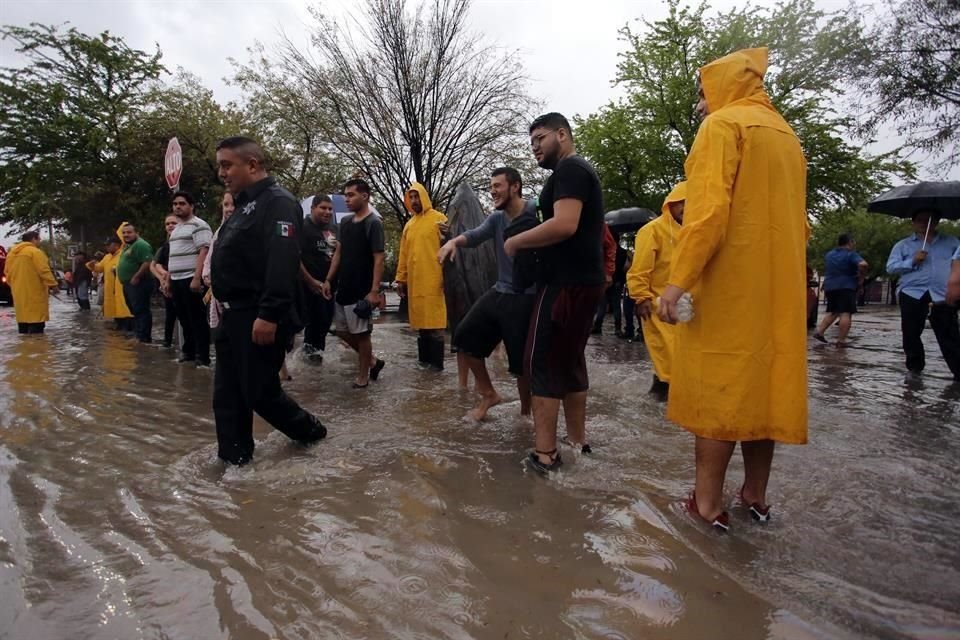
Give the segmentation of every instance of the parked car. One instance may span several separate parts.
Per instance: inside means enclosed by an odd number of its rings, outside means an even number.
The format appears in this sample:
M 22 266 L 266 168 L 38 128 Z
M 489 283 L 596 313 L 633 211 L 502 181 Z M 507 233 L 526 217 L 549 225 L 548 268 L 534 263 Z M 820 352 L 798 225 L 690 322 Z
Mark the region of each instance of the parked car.
M 12 305 L 13 301 L 12 291 L 6 277 L 3 273 L 5 268 L 6 254 L 6 249 L 0 244 L 0 302 L 3 302 Z

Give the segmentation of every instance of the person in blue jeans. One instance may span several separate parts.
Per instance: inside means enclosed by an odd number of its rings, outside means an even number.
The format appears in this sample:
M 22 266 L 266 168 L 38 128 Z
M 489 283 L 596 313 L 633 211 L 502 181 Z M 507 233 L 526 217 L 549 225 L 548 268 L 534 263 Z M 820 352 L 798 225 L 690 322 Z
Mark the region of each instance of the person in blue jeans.
M 955 380 L 960 381 L 960 331 L 957 308 L 947 302 L 946 295 L 952 260 L 957 253 L 960 242 L 957 238 L 938 234 L 939 211 L 923 210 L 915 213 L 912 220 L 915 233 L 894 245 L 887 263 L 887 273 L 901 277 L 898 284 L 898 299 L 900 307 L 904 350 L 907 368 L 911 375 L 919 375 L 925 367 L 925 351 L 921 338 L 928 318 L 943 356 Z
M 839 317 L 839 331 L 836 347 L 844 347 L 852 324 L 852 316 L 857 310 L 857 293 L 861 286 L 869 264 L 857 253 L 854 239 L 847 233 L 838 236 L 837 247 L 828 252 L 825 257 L 825 278 L 823 286 L 827 300 L 826 313 L 814 334 L 814 338 L 826 344 L 825 332 Z

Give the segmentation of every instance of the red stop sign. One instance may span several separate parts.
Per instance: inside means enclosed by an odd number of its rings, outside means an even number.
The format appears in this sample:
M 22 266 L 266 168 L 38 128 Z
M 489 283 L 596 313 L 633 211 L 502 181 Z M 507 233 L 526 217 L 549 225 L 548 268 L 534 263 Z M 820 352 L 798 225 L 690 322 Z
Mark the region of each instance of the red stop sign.
M 170 139 L 167 147 L 165 157 L 165 179 L 170 189 L 176 189 L 179 184 L 182 171 L 182 151 L 179 143 L 176 137 Z

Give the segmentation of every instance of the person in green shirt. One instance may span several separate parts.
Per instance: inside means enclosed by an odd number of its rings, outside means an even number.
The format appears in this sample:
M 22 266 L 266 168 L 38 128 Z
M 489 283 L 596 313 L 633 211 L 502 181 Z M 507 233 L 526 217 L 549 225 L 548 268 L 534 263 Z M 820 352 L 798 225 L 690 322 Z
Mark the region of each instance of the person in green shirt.
M 127 222 L 122 228 L 122 234 L 124 245 L 117 267 L 117 275 L 123 287 L 124 296 L 130 310 L 134 317 L 134 329 L 136 338 L 142 343 L 152 343 L 152 317 L 150 302 L 154 286 L 153 279 L 150 272 L 150 265 L 154 255 L 153 250 L 149 244 L 140 237 L 134 225 Z

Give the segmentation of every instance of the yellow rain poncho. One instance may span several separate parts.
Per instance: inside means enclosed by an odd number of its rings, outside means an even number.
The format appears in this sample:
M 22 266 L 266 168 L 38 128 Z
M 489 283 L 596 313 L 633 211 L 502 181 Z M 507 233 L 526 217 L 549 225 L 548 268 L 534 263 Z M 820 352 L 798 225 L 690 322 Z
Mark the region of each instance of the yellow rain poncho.
M 806 163 L 797 137 L 771 103 L 761 84 L 768 65 L 766 48 L 738 51 L 701 68 L 701 82 L 709 113 L 703 122 L 685 164 L 687 188 L 684 222 L 675 251 L 669 283 L 692 293 L 695 316 L 691 322 L 677 325 L 667 417 L 700 437 L 728 441 L 769 439 L 798 445 L 807 441 L 807 375 L 805 253 L 809 230 L 806 212 Z
M 419 183 L 414 183 L 408 191 L 414 190 L 419 193 L 423 211 L 417 215 L 411 207 L 409 195 L 405 195 L 405 206 L 412 216 L 403 228 L 395 280 L 406 285 L 408 304 L 409 325 L 413 329 L 446 329 L 447 317 L 443 286 L 442 267 L 436 258 L 441 244 L 441 234 L 438 224 L 447 222 L 446 216 L 432 208 L 432 202 L 425 188 Z
M 656 300 L 662 293 L 668 282 L 674 247 L 682 226 L 670 214 L 669 203 L 686 201 L 686 182 L 680 182 L 671 192 L 663 203 L 661 216 L 640 229 L 636 236 L 633 262 L 627 274 L 627 284 L 629 295 L 639 303 Z M 674 326 L 662 321 L 655 312 L 649 320 L 642 320 L 644 340 L 658 379 L 665 382 L 670 381 L 670 366 L 673 354 Z
M 121 248 L 114 253 L 105 255 L 99 262 L 91 261 L 86 264 L 91 271 L 104 274 L 103 284 L 104 292 L 103 315 L 104 319 L 118 319 L 131 318 L 132 314 L 126 304 L 122 286 L 116 271 L 122 251 L 122 240 L 121 229 L 127 223 L 123 223 L 117 230 L 117 235 L 121 240 Z
M 58 285 L 50 267 L 49 260 L 45 253 L 31 242 L 20 242 L 13 247 L 7 255 L 4 273 L 10 285 L 14 301 L 16 319 L 17 323 L 43 323 L 49 320 L 49 289 Z

